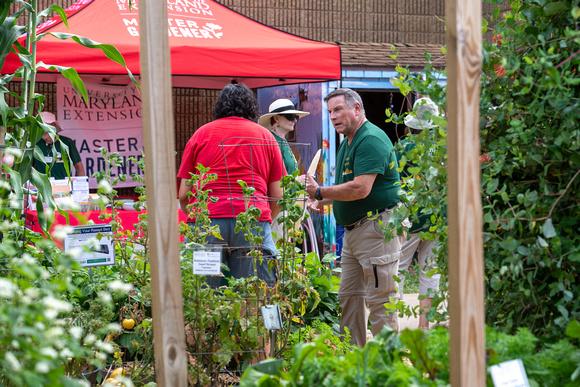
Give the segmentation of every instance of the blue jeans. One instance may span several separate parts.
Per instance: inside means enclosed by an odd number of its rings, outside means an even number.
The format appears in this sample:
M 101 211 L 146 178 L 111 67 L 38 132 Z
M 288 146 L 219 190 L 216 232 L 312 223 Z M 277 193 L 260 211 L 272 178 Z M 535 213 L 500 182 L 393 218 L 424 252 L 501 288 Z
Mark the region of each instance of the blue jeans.
M 345 231 L 344 226 L 337 224 L 336 227 L 336 237 L 335 235 L 336 241 L 336 253 L 337 259 L 340 259 L 342 254 L 343 240 Z
M 257 276 L 271 286 L 276 282 L 276 275 L 275 270 L 268 267 L 268 264 L 271 260 L 276 259 L 277 251 L 272 236 L 270 222 L 258 222 L 261 229 L 260 233 L 263 237 L 262 249 L 263 257 L 262 263 L 256 261 L 257 267 L 255 271 L 254 262 L 254 258 L 247 254 L 253 248 L 246 240 L 242 232 L 234 232 L 236 220 L 233 218 L 216 218 L 211 220 L 212 224 L 219 226 L 222 241 L 210 235 L 207 239 L 207 244 L 219 245 L 223 246 L 222 263 L 228 267 L 229 271 L 223 274 L 236 278 L 243 278 L 255 275 L 257 270 Z M 215 287 L 226 284 L 225 279 L 217 277 L 208 277 L 207 281 L 209 285 Z

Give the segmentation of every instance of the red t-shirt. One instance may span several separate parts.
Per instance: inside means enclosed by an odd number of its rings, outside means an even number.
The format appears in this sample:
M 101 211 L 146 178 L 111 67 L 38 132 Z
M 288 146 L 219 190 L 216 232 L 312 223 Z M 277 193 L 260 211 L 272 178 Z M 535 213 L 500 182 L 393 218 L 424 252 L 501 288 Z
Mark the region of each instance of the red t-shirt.
M 261 210 L 260 221 L 272 222 L 268 196 L 268 184 L 281 180 L 286 173 L 278 144 L 272 134 L 265 128 L 249 120 L 238 117 L 228 117 L 219 119 L 202 126 L 195 132 L 186 145 L 177 178 L 187 179 L 191 177 L 190 173 L 197 173 L 196 166 L 200 164 L 211 169 L 209 172 L 218 174 L 218 179 L 206 185 L 206 189 L 211 190 L 210 196 L 218 197 L 217 203 L 208 202 L 210 218 L 234 218 L 241 212 L 245 211 L 242 189 L 237 181 L 243 180 L 256 190 L 250 203 Z

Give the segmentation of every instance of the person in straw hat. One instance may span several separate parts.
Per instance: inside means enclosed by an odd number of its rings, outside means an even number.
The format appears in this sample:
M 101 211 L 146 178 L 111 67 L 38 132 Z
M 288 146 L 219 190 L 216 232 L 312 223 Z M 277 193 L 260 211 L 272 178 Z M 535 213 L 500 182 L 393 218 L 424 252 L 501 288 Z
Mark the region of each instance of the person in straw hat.
M 292 174 L 298 170 L 298 164 L 289 144 L 286 139 L 287 135 L 296 129 L 297 121 L 311 113 L 296 109 L 292 101 L 288 99 L 282 98 L 274 101 L 269 105 L 268 113 L 264 114 L 259 118 L 258 123 L 272 132 L 279 146 L 287 173 Z M 272 221 L 272 227 L 273 239 L 278 240 L 285 237 L 284 227 L 281 218 L 286 215 L 283 211 Z M 299 222 L 294 226 L 299 228 Z
M 308 112 L 297 110 L 291 100 L 287 99 L 278 99 L 270 104 L 268 112 L 258 119 L 259 124 L 270 130 L 273 134 L 280 147 L 285 167 L 289 175 L 298 169 L 298 165 L 296 160 L 286 139 L 287 135 L 291 132 L 295 130 L 298 119 L 311 114 Z
M 429 215 L 420 213 L 418 221 L 414 222 L 410 228 L 407 236 L 401 236 L 401 255 L 399 263 L 399 295 L 402 300 L 405 275 L 408 271 L 416 252 L 419 266 L 419 283 L 420 305 L 419 328 L 428 330 L 429 324 L 427 316 L 432 304 L 432 295 L 439 289 L 440 273 L 431 273 L 434 267 L 433 252 L 437 245 L 437 241 L 421 239 L 420 233 L 429 230 Z M 440 116 L 438 107 L 428 96 L 416 100 L 413 106 L 413 112 L 405 117 L 404 122 L 407 127 L 405 135 L 401 141 L 399 146 L 402 152 L 397 154 L 399 160 L 404 155 L 410 156 L 410 151 L 416 147 L 411 134 L 417 134 L 436 126 L 432 119 Z M 403 180 L 410 175 L 408 166 L 402 173 Z
M 85 176 L 85 170 L 80 156 L 74 141 L 69 137 L 58 135 L 58 142 L 53 138 L 50 133 L 44 132 L 41 138 L 36 145 L 44 156 L 42 160 L 35 159 L 33 164 L 34 168 L 40 172 L 49 174 L 56 179 L 64 179 L 68 177 L 64 165 L 61 144 L 63 144 L 68 148 L 66 152 L 69 157 L 69 164 L 74 166 L 76 176 Z M 44 123 L 55 127 L 57 134 L 62 130 L 53 113 L 44 111 L 39 114 Z

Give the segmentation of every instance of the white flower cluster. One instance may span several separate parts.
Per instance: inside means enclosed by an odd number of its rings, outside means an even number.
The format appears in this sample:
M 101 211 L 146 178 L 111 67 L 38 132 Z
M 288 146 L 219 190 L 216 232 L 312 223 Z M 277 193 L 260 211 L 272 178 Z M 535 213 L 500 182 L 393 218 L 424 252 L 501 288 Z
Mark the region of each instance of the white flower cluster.
M 72 305 L 68 302 L 57 299 L 51 296 L 48 296 L 43 299 L 43 303 L 45 307 L 44 314 L 49 319 L 53 319 L 57 317 L 59 313 L 64 312 L 68 312 L 72 310 Z
M 63 210 L 68 211 L 66 210 L 73 211 L 78 211 L 80 210 L 80 206 L 71 196 L 67 196 L 58 199 L 58 207 Z
M 67 236 L 67 235 L 71 234 L 74 230 L 70 225 L 56 225 L 53 230 L 52 233 L 53 238 L 57 240 L 63 241 Z
M 8 279 L 0 278 L 0 298 L 11 299 L 18 291 L 18 287 Z
M 109 182 L 105 180 L 101 180 L 98 184 L 98 189 L 99 193 L 108 194 L 110 194 L 111 193 L 113 189 Z
M 119 280 L 115 280 L 108 283 L 108 287 L 111 291 L 115 291 L 127 293 L 133 289 L 133 285 L 131 284 L 125 283 Z

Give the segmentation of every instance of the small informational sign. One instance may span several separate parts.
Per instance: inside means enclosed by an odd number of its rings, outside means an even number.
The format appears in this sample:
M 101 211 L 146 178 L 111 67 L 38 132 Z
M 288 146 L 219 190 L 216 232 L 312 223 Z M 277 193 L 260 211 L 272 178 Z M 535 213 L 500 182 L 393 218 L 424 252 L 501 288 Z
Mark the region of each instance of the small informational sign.
M 72 187 L 72 197 L 74 201 L 78 203 L 85 202 L 89 201 L 89 178 L 86 176 L 77 176 L 71 177 Z
M 527 377 L 523 363 L 520 359 L 515 359 L 492 366 L 489 369 L 492 377 L 493 383 L 495 387 L 529 387 L 529 383 Z
M 74 231 L 65 238 L 64 243 L 64 249 L 67 253 L 74 249 L 81 252 L 75 257 L 83 267 L 101 266 L 108 265 L 114 265 L 115 261 L 114 256 L 114 250 L 112 240 L 112 226 L 108 224 L 97 224 L 86 226 L 77 226 L 73 227 Z
M 193 252 L 193 273 L 197 275 L 218 276 L 222 275 L 221 270 L 221 260 L 222 250 L 221 246 L 215 245 L 207 245 L 199 248 L 195 248 Z
M 275 304 L 273 305 L 266 305 L 261 308 L 261 312 L 264 320 L 264 324 L 267 330 L 282 330 L 282 320 L 279 306 Z

